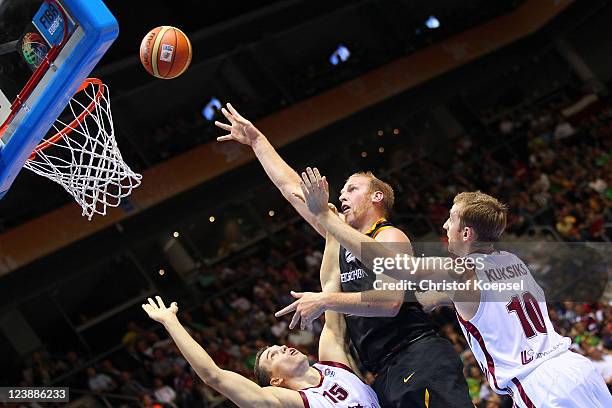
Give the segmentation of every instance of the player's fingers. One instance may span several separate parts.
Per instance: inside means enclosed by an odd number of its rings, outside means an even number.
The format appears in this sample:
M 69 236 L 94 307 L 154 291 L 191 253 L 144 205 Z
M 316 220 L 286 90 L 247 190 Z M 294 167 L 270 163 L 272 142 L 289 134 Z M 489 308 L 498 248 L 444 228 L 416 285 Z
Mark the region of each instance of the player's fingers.
M 217 121 L 215 121 L 214 124 L 218 127 L 225 130 L 230 131 L 232 130 L 232 126 L 228 124 Z
M 316 178 L 311 167 L 307 167 L 306 171 L 308 175 L 310 181 L 313 185 L 317 185 L 318 187 L 318 183 Z
M 304 200 L 307 196 L 309 192 L 305 185 L 303 181 L 301 181 L 300 184 L 300 188 L 301 188 Z
M 228 135 L 217 137 L 217 141 L 221 141 L 219 142 L 234 140 L 234 139 L 231 134 L 229 135 Z
M 317 180 L 317 183 L 321 183 L 322 182 L 322 178 L 318 169 L 318 168 L 315 167 L 313 170 L 314 175 L 316 180 Z
M 323 175 L 322 180 L 324 191 L 328 193 L 329 191 L 329 186 L 328 182 L 325 175 L 324 177 Z
M 303 297 L 304 293 L 292 291 L 290 291 L 290 293 L 293 297 L 298 299 L 302 297 Z
M 145 304 L 143 304 L 141 305 L 145 312 L 149 313 L 149 305 Z
M 297 309 L 298 301 L 296 301 L 277 312 L 275 314 L 276 317 L 280 317 L 289 313 Z
M 149 297 L 148 300 L 149 305 L 153 308 L 153 310 L 157 309 L 158 307 L 154 300 L 153 299 Z
M 289 329 L 291 329 L 295 328 L 297 324 L 300 320 L 300 313 L 301 312 L 297 311 L 296 312 L 293 316 L 292 320 L 289 326 Z
M 221 111 L 224 116 L 229 120 L 231 124 L 235 124 L 236 121 L 234 117 L 224 108 L 222 108 Z
M 328 203 L 328 207 L 334 214 L 338 215 L 338 211 L 335 205 L 331 203 Z
M 310 190 L 312 187 L 312 185 L 306 172 L 302 172 L 302 176 L 303 182 L 308 189 Z
M 166 307 L 161 297 L 159 296 L 157 296 L 155 297 L 158 303 L 160 308 L 165 309 Z
M 244 119 L 231 104 L 231 103 L 228 102 L 226 105 L 232 115 L 237 119 Z

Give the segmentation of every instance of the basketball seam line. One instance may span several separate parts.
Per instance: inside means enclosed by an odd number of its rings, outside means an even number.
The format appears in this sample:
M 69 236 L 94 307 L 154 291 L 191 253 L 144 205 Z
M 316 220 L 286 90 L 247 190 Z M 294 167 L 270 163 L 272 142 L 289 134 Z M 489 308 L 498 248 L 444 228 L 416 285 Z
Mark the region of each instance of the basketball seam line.
M 177 33 L 175 28 L 172 32 L 174 35 L 174 50 L 172 58 L 171 64 L 167 73 L 166 76 L 170 75 L 172 72 L 173 67 L 176 61 L 176 57 L 178 52 L 178 38 Z M 170 77 L 174 79 L 174 76 Z
M 154 45 L 152 51 L 152 65 L 153 71 L 155 76 L 159 78 L 164 78 L 159 75 L 158 64 L 157 65 L 159 54 L 159 47 L 164 34 L 169 30 L 170 26 L 163 26 L 161 30 L 157 34 Z

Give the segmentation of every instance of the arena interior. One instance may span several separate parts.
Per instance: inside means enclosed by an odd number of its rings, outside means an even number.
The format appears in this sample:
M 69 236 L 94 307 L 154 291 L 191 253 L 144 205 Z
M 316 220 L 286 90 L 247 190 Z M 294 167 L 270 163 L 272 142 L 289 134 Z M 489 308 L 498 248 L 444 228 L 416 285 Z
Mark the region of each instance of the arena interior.
M 346 178 L 357 171 L 372 171 L 395 188 L 396 204 L 392 220 L 416 242 L 439 241 L 453 196 L 460 191 L 482 190 L 497 197 L 511 207 L 505 240 L 513 242 L 592 243 L 602 246 L 610 259 L 612 184 L 612 4 L 607 1 L 527 0 L 471 1 L 377 0 L 339 1 L 278 0 L 207 2 L 193 0 L 136 2 L 105 0 L 120 24 L 120 36 L 92 73 L 110 87 L 116 136 L 126 163 L 143 175 L 143 185 L 110 214 L 87 221 L 69 195 L 57 185 L 23 170 L 0 206 L 0 384 L 19 386 L 70 386 L 71 407 L 229 407 L 234 405 L 199 380 L 161 326 L 149 319 L 140 307 L 146 297 L 159 294 L 180 304 L 180 319 L 220 366 L 252 378 L 255 354 L 264 344 L 290 344 L 316 360 L 320 320 L 312 331 L 288 330 L 291 315 L 276 319 L 274 313 L 293 301 L 289 291 L 320 291 L 318 275 L 324 242 L 284 199 L 246 147 L 215 140 L 224 133 L 212 122 L 224 119 L 218 108 L 228 101 L 260 128 L 294 169 L 316 166 L 327 175 L 334 203 Z M 612 298 L 606 272 L 596 296 L 558 296 L 549 303 L 549 313 L 559 332 L 572 338 L 572 349 L 594 361 L 612 390 Z M 137 57 L 141 36 L 159 24 L 179 27 L 192 39 L 193 60 L 188 70 L 177 79 L 159 80 L 146 73 Z M 479 408 L 512 407 L 511 399 L 493 394 L 468 347 L 452 308 L 440 307 L 431 316 L 461 356 L 472 402 Z M 577 267 L 559 277 L 571 288 L 588 278 Z

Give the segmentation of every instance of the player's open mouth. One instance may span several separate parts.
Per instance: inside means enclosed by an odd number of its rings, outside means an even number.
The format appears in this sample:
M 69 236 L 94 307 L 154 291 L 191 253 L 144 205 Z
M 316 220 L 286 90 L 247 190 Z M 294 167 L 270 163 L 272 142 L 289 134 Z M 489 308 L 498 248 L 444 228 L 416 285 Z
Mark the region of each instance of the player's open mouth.
M 341 207 L 341 212 L 344 214 L 350 210 L 350 206 L 346 204 L 343 204 Z

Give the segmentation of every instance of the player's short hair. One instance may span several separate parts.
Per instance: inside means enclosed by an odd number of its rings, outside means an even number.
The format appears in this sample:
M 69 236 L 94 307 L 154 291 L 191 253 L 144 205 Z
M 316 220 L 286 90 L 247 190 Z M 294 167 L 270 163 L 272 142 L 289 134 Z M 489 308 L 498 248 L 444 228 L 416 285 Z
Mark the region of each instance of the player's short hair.
M 257 352 L 255 361 L 254 366 L 254 373 L 257 384 L 261 386 L 261 387 L 270 386 L 271 377 L 271 373 L 267 370 L 260 366 L 260 359 L 263 353 L 267 350 L 269 346 L 264 346 Z
M 360 176 L 366 177 L 370 179 L 370 192 L 374 192 L 379 191 L 383 193 L 382 207 L 385 217 L 389 216 L 393 208 L 395 199 L 393 188 L 387 183 L 381 180 L 374 175 L 370 170 L 366 172 L 358 172 L 353 174 L 349 177 Z
M 498 241 L 506 226 L 508 207 L 495 198 L 479 191 L 475 192 L 464 192 L 456 195 L 453 201 L 456 204 L 460 204 L 459 213 L 461 229 L 467 226 L 474 229 L 478 241 L 483 242 L 494 242 Z

